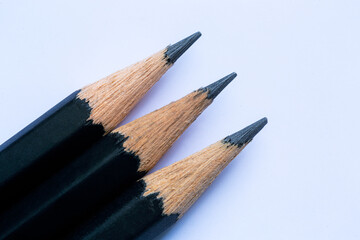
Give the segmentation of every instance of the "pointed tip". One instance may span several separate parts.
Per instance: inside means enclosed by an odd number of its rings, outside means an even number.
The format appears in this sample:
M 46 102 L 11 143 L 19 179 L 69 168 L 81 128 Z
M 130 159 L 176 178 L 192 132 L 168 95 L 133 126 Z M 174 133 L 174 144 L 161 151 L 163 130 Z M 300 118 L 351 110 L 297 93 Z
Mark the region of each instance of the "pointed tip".
M 206 90 L 208 93 L 207 99 L 215 99 L 218 94 L 237 76 L 238 75 L 234 72 L 230 74 L 211 84 L 206 87 L 205 87 L 198 89 L 205 92 Z
M 228 136 L 222 140 L 224 141 L 222 142 L 233 144 L 231 145 L 236 145 L 239 147 L 243 146 L 245 144 L 249 143 L 260 131 L 267 123 L 268 121 L 266 117 L 264 117 L 256 122 L 233 134 Z
M 201 33 L 199 32 L 197 32 L 180 41 L 167 47 L 167 51 L 165 53 L 167 60 L 168 63 L 171 64 L 175 63 L 178 58 L 195 42 L 199 37 L 200 39 Z

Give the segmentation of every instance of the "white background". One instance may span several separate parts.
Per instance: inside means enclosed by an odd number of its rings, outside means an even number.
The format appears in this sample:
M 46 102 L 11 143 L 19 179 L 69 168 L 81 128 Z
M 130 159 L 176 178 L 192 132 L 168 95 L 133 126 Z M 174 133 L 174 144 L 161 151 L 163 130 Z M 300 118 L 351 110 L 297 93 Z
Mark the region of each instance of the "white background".
M 0 143 L 5 141 L 70 93 L 115 71 L 144 58 L 196 31 L 200 31 L 204 34 L 193 47 L 183 55 L 146 96 L 124 122 L 128 122 L 183 96 L 193 90 L 206 85 L 234 71 L 239 75 L 184 134 L 155 168 L 161 168 L 187 156 L 265 116 L 269 118 L 269 123 L 247 148 L 230 164 L 181 220 L 163 235 L 162 239 L 355 239 L 360 239 L 360 160 L 358 152 L 359 137 L 360 17 L 360 1 L 309 0 L 305 1 L 256 1 L 209 1 L 30 1 L 0 0 Z

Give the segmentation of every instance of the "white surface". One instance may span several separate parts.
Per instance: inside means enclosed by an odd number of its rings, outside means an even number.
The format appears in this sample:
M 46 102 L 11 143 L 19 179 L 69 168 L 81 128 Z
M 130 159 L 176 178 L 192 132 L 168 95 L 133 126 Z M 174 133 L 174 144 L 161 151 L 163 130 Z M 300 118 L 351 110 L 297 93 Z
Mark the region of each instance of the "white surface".
M 161 168 L 187 156 L 265 116 L 269 118 L 269 123 L 247 148 L 230 164 L 182 219 L 161 238 L 168 239 L 350 239 L 360 239 L 360 166 L 358 150 L 359 122 L 360 32 L 360 1 L 332 1 L 328 0 L 306 1 L 190 1 L 186 4 L 182 1 L 51 1 L 9 1 L 0 0 L 0 109 L 1 143 L 6 140 L 76 89 L 93 82 L 121 68 L 133 63 L 198 30 L 204 34 L 198 41 L 155 86 L 124 122 L 130 121 L 181 97 L 191 91 L 214 81 L 233 71 L 239 75 L 184 134 L 155 168 Z

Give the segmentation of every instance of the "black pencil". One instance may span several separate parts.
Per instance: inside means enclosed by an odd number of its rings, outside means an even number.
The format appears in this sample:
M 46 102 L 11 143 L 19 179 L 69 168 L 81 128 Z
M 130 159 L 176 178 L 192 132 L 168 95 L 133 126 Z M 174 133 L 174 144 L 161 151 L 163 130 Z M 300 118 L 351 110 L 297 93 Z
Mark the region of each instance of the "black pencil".
M 122 120 L 144 95 L 185 51 L 202 35 L 198 32 L 170 46 L 146 59 L 117 72 L 95 83 L 76 91 L 10 139 L 0 146 L 0 197 L 0 210 L 6 208 L 18 199 L 28 193 L 31 189 L 74 158 L 104 135 L 111 131 Z
M 90 149 L 50 179 L 4 214 L 0 220 L 0 239 L 6 238 L 21 239 L 25 237 L 36 239 L 52 239 L 72 229 L 81 219 L 85 218 L 107 201 L 120 193 L 124 188 L 143 176 L 149 171 L 185 130 L 229 83 L 235 78 L 237 74 L 233 73 L 207 86 L 195 91 L 176 101 L 160 109 L 135 120 L 116 129 L 104 137 Z
M 263 118 L 249 126 L 198 152 L 182 160 L 142 178 L 138 181 L 124 193 L 98 212 L 95 216 L 88 220 L 79 228 L 68 237 L 71 239 L 100 239 L 104 240 L 109 239 L 144 239 L 148 240 L 153 238 L 176 222 L 191 206 L 200 196 L 216 177 L 226 166 L 253 138 L 267 123 L 267 119 Z

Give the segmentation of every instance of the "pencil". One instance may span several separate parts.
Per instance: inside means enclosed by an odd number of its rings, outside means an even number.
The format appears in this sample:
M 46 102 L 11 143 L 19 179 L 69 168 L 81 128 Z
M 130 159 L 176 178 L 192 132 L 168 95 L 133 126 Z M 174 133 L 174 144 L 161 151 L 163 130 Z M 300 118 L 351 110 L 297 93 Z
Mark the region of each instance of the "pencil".
M 145 94 L 174 63 L 202 34 L 198 32 L 174 44 L 169 46 L 146 59 L 108 76 L 71 94 L 61 102 L 0 146 L 0 196 L 7 196 L 0 198 L 0 210 L 5 209 L 14 202 L 25 195 L 41 182 L 77 156 L 91 145 L 116 127 Z
M 4 214 L 0 220 L 0 239 L 6 238 L 21 239 L 25 237 L 36 239 L 52 239 L 59 235 L 69 231 L 80 221 L 105 203 L 119 194 L 124 188 L 143 176 L 149 171 L 185 130 L 202 112 L 225 87 L 236 77 L 236 73 L 232 73 L 206 87 L 201 88 L 170 104 L 120 127 L 103 137 L 100 141 L 54 176 Z
M 253 138 L 267 123 L 267 119 L 264 118 L 239 131 L 180 161 L 146 176 L 137 182 L 124 193 L 98 212 L 95 216 L 84 222 L 85 223 L 69 236 L 69 239 L 123 239 L 144 239 L 148 240 L 153 238 L 165 230 L 181 218 L 190 207 L 200 196 L 216 177 L 226 166 Z

